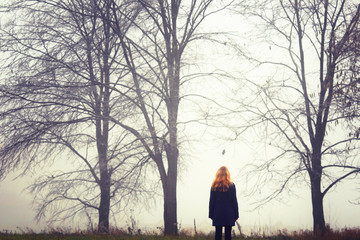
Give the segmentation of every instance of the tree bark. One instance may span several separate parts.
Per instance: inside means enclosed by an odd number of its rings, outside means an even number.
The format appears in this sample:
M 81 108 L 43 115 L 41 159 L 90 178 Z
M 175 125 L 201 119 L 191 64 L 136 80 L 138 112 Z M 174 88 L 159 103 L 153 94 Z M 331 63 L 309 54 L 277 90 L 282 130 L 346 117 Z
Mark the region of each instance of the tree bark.
M 110 201 L 110 177 L 108 173 L 102 173 L 101 176 L 101 183 L 100 190 L 101 192 L 99 210 L 99 214 L 98 231 L 101 233 L 108 233 L 109 231 L 109 221 Z
M 100 202 L 98 210 L 99 214 L 98 231 L 101 233 L 109 232 L 109 222 L 110 200 L 110 181 L 111 175 L 108 168 L 107 148 L 108 144 L 107 145 L 108 128 L 104 129 L 105 135 L 105 140 L 101 134 L 100 136 L 100 126 L 97 126 L 97 130 L 99 135 L 97 140 L 98 142 L 97 146 L 98 150 L 99 161 L 100 179 L 99 185 L 100 189 Z
M 313 220 L 313 231 L 315 235 L 319 235 L 323 236 L 325 233 L 325 224 L 323 204 L 323 194 L 321 191 L 321 181 L 322 171 L 321 162 L 321 158 L 319 154 L 315 154 L 315 155 L 312 160 L 312 171 L 310 172 L 311 188 L 311 193 Z
M 172 176 L 169 174 L 166 179 L 166 182 L 163 188 L 164 196 L 164 235 L 176 235 L 178 234 L 177 221 L 177 200 L 176 195 L 177 191 L 176 186 L 177 185 L 176 176 Z
M 325 231 L 325 223 L 323 207 L 323 198 L 322 194 L 320 190 L 320 182 L 321 184 L 320 178 L 316 177 L 313 177 L 311 184 L 311 189 L 312 205 L 313 211 L 312 209 L 313 215 L 313 232 L 317 235 L 324 235 Z
M 104 28 L 104 35 L 105 39 L 104 43 L 103 64 L 103 68 L 102 70 L 104 74 L 101 80 L 105 83 L 100 92 L 100 102 L 97 103 L 102 111 L 97 112 L 101 117 L 97 124 L 99 124 L 97 133 L 98 145 L 99 160 L 100 174 L 100 189 L 101 193 L 99 209 L 99 216 L 98 231 L 103 233 L 104 232 L 109 232 L 109 223 L 110 201 L 110 190 L 111 174 L 108 168 L 108 153 L 109 123 L 110 109 L 109 105 L 110 97 L 110 92 L 109 88 L 110 84 L 110 70 L 109 61 L 110 51 L 109 47 L 110 39 L 110 26 L 107 21 L 103 20 Z M 106 10 L 106 16 L 109 17 L 109 13 L 110 9 L 108 7 Z
M 169 122 L 170 130 L 170 143 L 166 145 L 166 152 L 168 163 L 168 173 L 166 178 L 166 182 L 163 186 L 164 192 L 164 235 L 178 235 L 177 218 L 177 176 L 178 156 L 177 131 L 176 125 L 177 121 L 177 106 L 175 114 L 170 110 Z

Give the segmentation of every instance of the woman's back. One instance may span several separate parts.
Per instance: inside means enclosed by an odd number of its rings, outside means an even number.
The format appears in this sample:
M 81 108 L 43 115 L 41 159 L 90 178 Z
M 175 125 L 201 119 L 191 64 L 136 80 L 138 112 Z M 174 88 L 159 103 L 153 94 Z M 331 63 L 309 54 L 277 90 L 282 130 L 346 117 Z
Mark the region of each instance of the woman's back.
M 216 176 L 211 186 L 209 208 L 209 218 L 211 218 L 213 223 L 212 225 L 215 226 L 215 240 L 221 240 L 222 236 L 222 228 L 225 227 L 225 240 L 231 240 L 231 230 L 239 216 L 238 209 L 238 205 L 237 201 L 235 184 L 231 181 L 230 174 L 227 168 L 224 166 L 217 171 Z
M 213 221 L 213 226 L 234 226 L 235 222 L 238 217 L 238 207 L 236 195 L 236 191 L 235 184 L 231 184 L 227 190 L 223 191 L 220 189 L 211 189 L 210 197 L 209 210 L 209 216 Z

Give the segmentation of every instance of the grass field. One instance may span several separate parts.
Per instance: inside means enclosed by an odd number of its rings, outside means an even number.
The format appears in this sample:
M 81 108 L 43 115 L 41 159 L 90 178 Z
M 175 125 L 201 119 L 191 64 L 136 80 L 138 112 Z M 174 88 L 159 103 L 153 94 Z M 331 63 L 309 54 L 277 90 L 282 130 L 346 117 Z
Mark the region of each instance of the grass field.
M 215 238 L 212 236 L 180 236 L 176 237 L 160 236 L 152 236 L 148 235 L 138 236 L 129 236 L 107 235 L 92 234 L 86 235 L 71 234 L 67 235 L 47 234 L 9 234 L 5 235 L 0 235 L 0 240 L 56 240 L 60 239 L 67 240 L 211 240 Z M 255 237 L 233 237 L 232 240 L 243 240 L 247 239 L 248 240 L 255 239 L 253 240 L 272 239 L 279 239 L 275 238 L 269 237 L 271 238 Z M 280 238 L 283 239 L 291 239 L 289 238 Z
M 23 234 L 16 233 L 0 232 L 0 240 L 213 240 L 214 236 L 210 234 L 205 234 L 201 233 L 196 236 L 190 236 L 184 235 L 176 236 L 146 235 L 133 235 L 122 232 L 116 232 L 109 234 L 99 234 L 86 232 L 68 233 L 60 232 L 38 233 L 21 233 Z M 314 237 L 311 231 L 295 231 L 290 233 L 285 230 L 279 231 L 275 234 L 267 236 L 263 234 L 253 234 L 249 236 L 234 236 L 232 240 L 360 240 L 360 228 L 347 228 L 339 230 L 333 230 L 329 229 L 327 233 L 324 237 Z
M 185 237 L 175 237 L 153 236 L 129 236 L 107 235 L 93 234 L 85 235 L 71 234 L 67 235 L 45 234 L 16 234 L 14 235 L 0 235 L 0 240 L 54 240 L 60 239 L 69 240 L 101 240 L 155 240 L 159 239 L 166 240 L 175 240 L 179 239 L 184 240 L 209 239 L 213 238 L 207 238 Z
M 75 234 L 67 235 L 41 234 L 18 234 L 14 235 L 0 235 L 0 240 L 212 240 L 215 238 L 210 236 L 204 237 L 197 237 L 183 236 L 175 237 L 153 236 L 126 236 L 104 235 L 98 235 L 94 234 L 90 235 L 79 235 Z M 232 240 L 343 240 L 360 240 L 360 235 L 356 236 L 327 236 L 323 238 L 310 236 L 295 236 L 273 235 L 275 236 L 261 237 L 250 237 L 252 236 L 244 237 L 233 237 Z

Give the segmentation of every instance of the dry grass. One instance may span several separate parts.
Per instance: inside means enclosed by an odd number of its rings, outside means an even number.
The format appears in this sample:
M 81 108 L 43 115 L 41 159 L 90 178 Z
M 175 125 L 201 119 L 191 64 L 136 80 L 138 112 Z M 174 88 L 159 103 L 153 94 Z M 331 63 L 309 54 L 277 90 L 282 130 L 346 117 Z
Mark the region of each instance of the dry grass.
M 112 229 L 111 234 L 100 234 L 88 231 L 80 231 L 72 232 L 68 229 L 51 229 L 43 233 L 35 233 L 28 228 L 28 232 L 14 233 L 4 231 L 0 232 L 0 240 L 56 240 L 64 239 L 65 240 L 141 240 L 210 240 L 214 239 L 213 233 L 198 232 L 194 237 L 191 231 L 184 230 L 180 231 L 179 236 L 164 236 L 153 233 L 138 234 L 134 235 L 123 229 Z M 346 228 L 339 230 L 335 230 L 329 229 L 324 237 L 313 236 L 312 231 L 297 231 L 289 232 L 286 230 L 280 230 L 276 233 L 268 236 L 252 233 L 252 236 L 234 236 L 232 240 L 360 240 L 360 228 Z

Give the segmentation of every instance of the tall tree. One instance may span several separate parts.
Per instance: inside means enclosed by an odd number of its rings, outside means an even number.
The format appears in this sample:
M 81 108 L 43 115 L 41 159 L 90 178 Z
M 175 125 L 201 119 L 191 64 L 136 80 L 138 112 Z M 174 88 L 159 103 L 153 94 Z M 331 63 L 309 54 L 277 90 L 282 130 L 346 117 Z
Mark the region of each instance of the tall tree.
M 206 33 L 202 34 L 198 32 L 200 25 L 206 17 L 227 7 L 227 3 L 222 2 L 213 9 L 209 8 L 213 0 L 184 2 L 178 1 L 148 1 L 138 0 L 118 1 L 112 0 L 94 1 L 33 0 L 24 2 L 26 8 L 39 13 L 33 22 L 34 31 L 25 31 L 32 37 L 24 39 L 8 32 L 11 39 L 18 44 L 4 44 L 5 51 L 17 53 L 12 56 L 36 61 L 28 68 L 33 70 L 42 65 L 35 62 L 41 59 L 45 63 L 56 63 L 55 75 L 59 69 L 66 69 L 61 75 L 70 74 L 76 76 L 77 81 L 83 80 L 86 84 L 78 86 L 78 91 L 83 91 L 88 94 L 84 105 L 92 108 L 82 108 L 77 98 L 82 95 L 78 92 L 71 94 L 77 97 L 71 108 L 83 114 L 92 114 L 88 123 L 94 124 L 96 145 L 99 162 L 95 164 L 101 179 L 106 179 L 99 185 L 101 198 L 99 209 L 105 209 L 104 215 L 99 214 L 99 229 L 108 229 L 108 224 L 106 212 L 109 207 L 109 158 L 109 132 L 119 126 L 132 134 L 133 138 L 145 149 L 146 153 L 140 152 L 141 159 L 151 158 L 156 166 L 161 180 L 164 196 L 164 233 L 177 235 L 177 205 L 176 200 L 179 152 L 178 135 L 178 118 L 181 95 L 180 90 L 186 79 L 180 75 L 184 72 L 184 53 L 190 42 L 198 39 L 210 37 Z M 26 95 L 16 94 L 3 87 L 4 102 L 16 101 L 47 104 L 47 101 L 35 101 Z M 42 22 L 44 15 L 61 23 L 55 31 L 50 31 L 53 35 L 52 42 L 45 38 L 49 29 L 45 26 L 53 26 L 51 21 Z M 57 95 L 60 100 L 65 100 L 63 89 L 68 93 L 70 88 L 65 87 L 44 97 L 48 99 Z M 50 141 L 41 142 L 41 136 L 35 135 L 30 145 L 35 147 L 44 146 L 44 142 L 51 145 Z M 65 46 L 66 51 L 53 54 L 66 38 L 72 39 Z M 8 169 L 15 163 L 8 157 L 3 166 Z M 60 102 L 51 100 L 55 106 L 70 107 Z M 16 107 L 11 106 L 5 111 L 8 116 Z M 105 34 L 113 32 L 116 34 L 116 38 Z M 42 6 L 55 7 L 49 11 Z M 67 18 L 62 22 L 63 12 Z M 25 84 L 30 83 L 24 75 Z M 132 82 L 121 82 L 128 78 Z M 39 25 L 46 28 L 41 32 Z M 36 39 L 35 46 L 30 40 Z M 26 144 L 23 149 L 30 149 Z M 20 70 L 26 69 L 19 65 Z M 5 149 L 2 156 L 10 156 L 5 154 Z M 19 50 L 17 46 L 25 48 Z M 32 73 L 33 78 L 38 75 Z M 82 51 L 77 53 L 79 47 Z M 30 161 L 17 161 L 26 163 Z
M 190 42 L 204 38 L 207 34 L 199 32 L 199 26 L 208 16 L 229 6 L 225 1 L 211 10 L 212 0 L 199 1 L 159 0 L 154 1 L 140 0 L 135 1 L 141 6 L 141 14 L 133 21 L 136 31 L 125 33 L 119 20 L 128 14 L 119 7 L 119 1 L 110 0 L 113 12 L 113 18 L 109 19 L 114 30 L 118 35 L 127 67 L 132 76 L 133 88 L 125 95 L 137 96 L 133 100 L 142 115 L 138 120 L 143 122 L 144 128 L 136 128 L 124 122 L 112 120 L 132 133 L 142 144 L 155 164 L 161 180 L 164 200 L 164 235 L 178 235 L 177 206 L 177 187 L 179 156 L 178 125 L 179 106 L 182 96 L 180 92 L 185 80 L 180 74 L 185 74 L 183 57 Z
M 36 193 L 47 190 L 43 199 L 39 199 L 38 217 L 42 216 L 48 211 L 52 212 L 51 220 L 65 219 L 80 213 L 88 216 L 91 209 L 96 211 L 98 216 L 98 231 L 108 233 L 110 208 L 116 208 L 141 191 L 142 175 L 141 168 L 148 159 L 148 155 L 137 146 L 135 139 L 109 120 L 110 116 L 120 121 L 125 118 L 130 118 L 135 114 L 130 102 L 115 90 L 121 84 L 126 85 L 125 77 L 128 73 L 121 65 L 122 57 L 118 37 L 113 33 L 109 22 L 100 17 L 99 10 L 107 17 L 112 13 L 108 4 L 96 4 L 91 0 L 70 1 L 54 0 L 39 1 L 35 0 L 13 2 L 8 8 L 17 16 L 1 32 L 1 49 L 4 53 L 3 68 L 0 91 L 1 111 L 1 147 L 0 151 L 2 176 L 8 171 L 17 168 L 23 168 L 24 174 L 30 168 L 43 162 L 49 165 L 52 161 L 59 162 L 68 154 L 76 164 L 75 170 L 65 166 L 61 172 L 54 173 L 42 177 L 30 187 Z M 127 20 L 121 23 L 121 30 L 126 32 L 132 22 Z M 125 16 L 131 20 L 136 12 L 131 11 Z
M 342 128 L 348 119 L 344 113 L 344 109 L 336 109 L 337 104 L 333 101 L 336 94 L 338 98 L 343 98 L 344 94 L 334 93 L 341 81 L 336 76 L 347 70 L 345 62 L 352 61 L 351 57 L 357 50 L 351 48 L 359 25 L 360 5 L 351 1 L 339 0 L 311 1 L 288 0 L 270 1 L 265 0 L 252 3 L 247 6 L 247 13 L 261 20 L 265 25 L 259 24 L 259 29 L 263 30 L 265 42 L 259 43 L 262 56 L 248 56 L 249 59 L 266 72 L 262 76 L 268 78 L 262 82 L 258 81 L 247 81 L 249 88 L 255 91 L 248 98 L 241 101 L 242 107 L 248 110 L 247 116 L 253 114 L 253 118 L 247 124 L 252 126 L 264 123 L 267 143 L 276 148 L 279 154 L 257 166 L 257 170 L 264 174 L 259 180 L 266 182 L 270 180 L 279 181 L 278 187 L 266 197 L 265 202 L 277 196 L 282 192 L 290 189 L 291 183 L 298 181 L 309 180 L 311 196 L 314 233 L 324 234 L 326 230 L 325 223 L 323 201 L 326 194 L 341 181 L 360 172 L 360 162 L 355 156 L 359 148 L 359 135 L 350 134 L 344 134 Z M 349 89 L 350 83 L 343 90 Z M 264 68 L 270 64 L 271 68 Z M 308 178 L 303 177 L 306 172 Z

